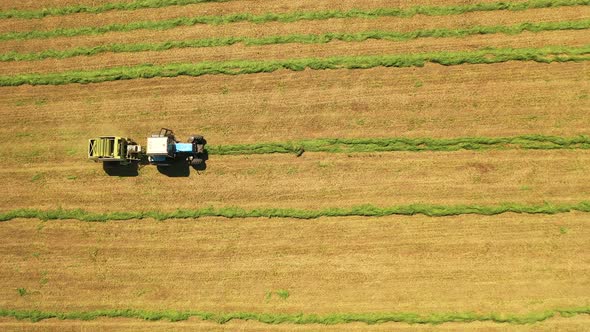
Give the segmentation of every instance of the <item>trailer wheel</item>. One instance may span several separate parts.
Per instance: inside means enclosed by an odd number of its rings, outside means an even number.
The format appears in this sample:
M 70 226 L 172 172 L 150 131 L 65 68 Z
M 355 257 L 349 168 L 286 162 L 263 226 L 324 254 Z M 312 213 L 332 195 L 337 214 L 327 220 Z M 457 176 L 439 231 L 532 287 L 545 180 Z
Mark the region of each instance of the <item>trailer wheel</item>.
M 190 163 L 191 166 L 197 166 L 202 164 L 203 163 L 203 159 L 197 158 L 195 158 L 191 160 Z

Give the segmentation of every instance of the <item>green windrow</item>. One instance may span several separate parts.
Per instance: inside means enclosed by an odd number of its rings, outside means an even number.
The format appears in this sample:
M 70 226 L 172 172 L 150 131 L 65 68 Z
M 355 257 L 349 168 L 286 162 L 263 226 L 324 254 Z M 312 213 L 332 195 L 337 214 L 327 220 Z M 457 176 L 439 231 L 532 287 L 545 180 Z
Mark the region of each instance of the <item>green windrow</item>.
M 527 49 L 485 49 L 476 51 L 450 52 L 369 56 L 348 56 L 324 58 L 310 58 L 281 60 L 209 62 L 157 65 L 147 64 L 125 67 L 119 67 L 86 71 L 74 71 L 40 74 L 19 74 L 11 76 L 0 76 L 0 86 L 15 86 L 27 84 L 34 85 L 58 85 L 76 83 L 96 83 L 119 80 L 126 80 L 142 78 L 214 75 L 235 75 L 259 73 L 268 73 L 280 70 L 302 71 L 307 68 L 314 70 L 341 69 L 364 69 L 378 67 L 421 67 L 428 63 L 435 63 L 443 65 L 478 64 L 490 64 L 511 61 L 532 61 L 545 63 L 577 61 L 578 62 L 590 60 L 590 44 L 582 47 L 550 47 Z
M 300 154 L 304 152 L 319 152 L 342 153 L 401 151 L 446 151 L 469 150 L 512 149 L 531 149 L 544 150 L 567 149 L 590 149 L 590 137 L 586 136 L 570 137 L 564 137 L 537 135 L 524 135 L 512 137 L 478 137 L 446 138 L 355 138 L 345 139 L 341 138 L 304 140 L 299 141 L 230 145 L 209 145 L 207 149 L 210 155 L 234 155 L 255 154 L 288 153 Z
M 447 138 L 434 138 L 422 137 L 416 138 L 402 137 L 380 138 L 330 138 L 275 142 L 266 142 L 246 144 L 224 145 L 207 145 L 206 151 L 210 155 L 248 155 L 271 154 L 294 154 L 298 156 L 308 152 L 339 153 L 411 152 L 448 152 L 464 150 L 473 151 L 504 150 L 590 150 L 590 137 L 583 135 L 571 137 L 563 137 L 533 134 L 509 137 L 469 137 Z M 50 157 L 40 152 L 36 157 Z M 10 156 L 6 156 L 18 159 L 15 155 Z
M 225 2 L 233 0 L 137 0 L 130 2 L 120 2 L 106 3 L 98 6 L 78 5 L 74 5 L 61 7 L 47 8 L 28 10 L 11 9 L 11 10 L 0 11 L 0 19 L 5 18 L 34 19 L 42 18 L 48 16 L 63 16 L 78 13 L 87 13 L 96 14 L 109 11 L 122 10 L 134 10 L 148 8 L 158 8 L 172 6 L 181 6 L 193 4 L 212 2 Z
M 471 214 L 476 215 L 495 215 L 509 212 L 529 214 L 557 214 L 575 211 L 582 212 L 590 212 L 590 202 L 584 201 L 579 203 L 567 204 L 554 204 L 546 203 L 541 205 L 510 203 L 504 203 L 496 205 L 442 205 L 420 204 L 404 205 L 385 207 L 378 207 L 371 205 L 362 205 L 349 208 L 329 208 L 317 210 L 270 208 L 246 210 L 238 207 L 230 207 L 216 208 L 212 207 L 190 210 L 186 209 L 169 212 L 159 211 L 134 211 L 95 213 L 79 209 L 71 210 L 58 209 L 52 210 L 19 209 L 0 213 L 0 221 L 5 221 L 20 218 L 48 220 L 55 220 L 68 219 L 93 222 L 104 222 L 114 220 L 144 219 L 149 218 L 158 220 L 177 219 L 186 219 L 204 217 L 246 218 L 258 218 L 263 217 L 272 218 L 313 219 L 324 217 L 339 217 L 354 216 L 377 217 L 396 215 L 424 215 L 434 217 L 450 216 Z
M 141 21 L 123 24 L 114 24 L 97 27 L 85 27 L 49 30 L 49 31 L 38 30 L 22 32 L 12 32 L 0 34 L 0 40 L 16 40 L 39 39 L 58 37 L 65 37 L 103 34 L 109 32 L 120 32 L 137 30 L 141 29 L 164 30 L 182 26 L 191 26 L 199 24 L 226 24 L 238 22 L 264 23 L 269 22 L 291 22 L 305 20 L 323 20 L 335 18 L 365 18 L 388 17 L 411 17 L 417 15 L 437 16 L 456 15 L 472 12 L 485 11 L 510 10 L 516 11 L 529 9 L 590 5 L 590 0 L 530 0 L 522 2 L 500 2 L 447 6 L 417 6 L 406 8 L 381 8 L 369 10 L 354 9 L 346 11 L 333 10 L 305 12 L 270 13 L 260 14 L 240 13 L 217 16 L 208 16 L 186 17 L 157 21 Z
M 154 321 L 162 320 L 181 321 L 194 317 L 199 319 L 223 324 L 233 320 L 255 321 L 267 324 L 318 324 L 329 325 L 353 323 L 379 324 L 390 322 L 396 322 L 412 324 L 440 324 L 450 322 L 468 323 L 473 322 L 486 322 L 520 324 L 531 324 L 543 321 L 557 316 L 566 317 L 571 317 L 582 314 L 590 314 L 590 306 L 582 307 L 565 308 L 520 314 L 512 314 L 492 313 L 484 314 L 469 312 L 421 314 L 404 312 L 394 313 L 343 313 L 319 315 L 315 314 L 302 314 L 238 312 L 220 313 L 197 311 L 155 311 L 124 309 L 111 309 L 91 311 L 58 312 L 31 310 L 20 310 L 0 309 L 0 317 L 9 317 L 21 320 L 27 319 L 36 322 L 46 319 L 55 318 L 62 320 L 70 319 L 81 320 L 91 320 L 99 318 L 133 318 Z
M 376 40 L 405 41 L 428 37 L 439 38 L 454 38 L 470 36 L 501 33 L 506 34 L 518 34 L 526 31 L 531 32 L 566 30 L 581 30 L 590 28 L 590 20 L 580 20 L 578 21 L 546 22 L 542 23 L 524 23 L 508 26 L 478 26 L 460 29 L 442 29 L 418 30 L 407 32 L 382 31 L 378 30 L 354 33 L 333 33 L 300 35 L 296 34 L 271 36 L 258 38 L 244 37 L 224 37 L 177 41 L 168 41 L 159 43 L 107 44 L 94 47 L 80 47 L 61 50 L 53 49 L 30 53 L 8 52 L 0 55 L 0 61 L 28 61 L 41 60 L 49 58 L 61 59 L 79 56 L 91 56 L 108 52 L 118 53 L 127 52 L 162 51 L 179 48 L 195 48 L 227 46 L 242 43 L 249 46 L 296 43 L 307 44 L 324 44 L 336 40 L 348 42 L 359 42 L 371 39 Z

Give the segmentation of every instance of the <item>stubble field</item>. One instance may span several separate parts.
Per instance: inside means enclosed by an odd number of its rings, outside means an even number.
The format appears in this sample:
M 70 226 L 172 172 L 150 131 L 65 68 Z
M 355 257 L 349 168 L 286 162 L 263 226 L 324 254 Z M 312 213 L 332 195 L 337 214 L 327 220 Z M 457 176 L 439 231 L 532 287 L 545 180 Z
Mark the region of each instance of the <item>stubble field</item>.
M 108 11 L 109 1 L 43 1 L 0 4 L 0 180 L 4 188 L 0 212 L 0 330 L 427 330 L 584 330 L 590 323 L 590 262 L 588 239 L 590 137 L 590 66 L 589 2 L 581 1 L 512 1 L 508 10 L 493 1 L 344 1 L 200 1 L 175 6 L 169 2 L 125 1 Z M 151 165 L 140 168 L 137 176 L 108 176 L 100 165 L 86 161 L 87 138 L 109 134 L 133 137 L 140 143 L 161 127 L 173 128 L 181 140 L 193 133 L 203 133 L 211 148 L 206 170 L 170 178 Z M 170 219 L 180 208 L 185 214 L 218 211 L 207 217 Z M 510 203 L 523 213 L 482 212 Z M 323 139 L 340 139 L 338 147 L 316 148 Z M 109 213 L 115 220 L 100 222 L 84 221 Z M 334 209 L 346 209 L 346 216 L 328 217 Z M 256 218 L 246 218 L 242 211 L 261 211 Z M 370 62 L 381 56 L 398 57 L 376 64 Z M 133 219 L 141 212 L 160 218 Z M 210 68 L 204 75 L 188 67 Z M 406 140 L 385 146 L 384 139 Z M 418 214 L 402 212 L 420 205 Z M 379 208 L 389 211 L 382 217 L 374 212 Z M 299 145 L 307 150 L 297 158 Z

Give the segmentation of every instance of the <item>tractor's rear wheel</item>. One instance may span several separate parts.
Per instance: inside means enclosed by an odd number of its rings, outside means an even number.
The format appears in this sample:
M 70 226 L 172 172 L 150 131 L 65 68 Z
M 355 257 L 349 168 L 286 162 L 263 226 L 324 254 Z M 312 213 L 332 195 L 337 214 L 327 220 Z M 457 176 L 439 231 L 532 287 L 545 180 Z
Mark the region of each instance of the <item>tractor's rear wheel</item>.
M 191 166 L 197 166 L 201 165 L 204 161 L 203 159 L 195 158 L 191 160 L 190 163 Z

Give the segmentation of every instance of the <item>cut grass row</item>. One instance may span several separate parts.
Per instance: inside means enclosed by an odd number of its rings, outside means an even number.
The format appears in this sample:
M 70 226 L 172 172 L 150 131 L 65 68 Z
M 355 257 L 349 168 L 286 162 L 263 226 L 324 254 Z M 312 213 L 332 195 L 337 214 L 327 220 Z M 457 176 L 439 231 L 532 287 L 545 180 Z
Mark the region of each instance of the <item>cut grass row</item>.
M 590 5 L 590 0 L 528 0 L 530 1 L 512 3 L 507 2 L 482 3 L 448 6 L 417 6 L 409 8 L 382 8 L 370 10 L 362 10 L 356 9 L 345 11 L 334 10 L 326 11 L 254 14 L 244 13 L 216 16 L 208 16 L 186 17 L 157 21 L 143 21 L 121 24 L 114 24 L 97 27 L 83 27 L 51 30 L 47 31 L 39 30 L 20 32 L 13 32 L 0 34 L 0 40 L 16 40 L 43 39 L 57 37 L 66 37 L 103 34 L 109 32 L 124 32 L 142 29 L 159 30 L 164 30 L 182 26 L 191 26 L 199 24 L 226 24 L 240 22 L 262 23 L 271 22 L 292 22 L 304 20 L 323 20 L 337 18 L 365 18 L 388 17 L 411 17 L 419 14 L 433 16 L 457 15 L 471 12 L 486 11 L 511 10 L 515 11 L 531 9 L 569 6 Z
M 564 137 L 540 135 L 525 135 L 509 137 L 470 137 L 448 138 L 408 138 L 404 137 L 390 138 L 333 138 L 278 142 L 228 145 L 207 145 L 207 151 L 208 155 L 250 155 L 273 154 L 293 154 L 300 156 L 306 152 L 341 153 L 367 153 L 390 152 L 448 152 L 464 150 L 473 151 L 502 150 L 590 150 L 590 137 L 583 135 L 572 137 Z M 36 157 L 51 157 L 40 152 Z
M 395 322 L 413 324 L 439 324 L 453 322 L 467 323 L 472 322 L 486 322 L 520 324 L 531 324 L 543 321 L 557 316 L 566 317 L 571 317 L 582 314 L 590 314 L 590 307 L 579 307 L 548 310 L 541 312 L 532 312 L 524 314 L 500 314 L 496 313 L 482 314 L 470 312 L 456 313 L 439 313 L 429 314 L 403 313 L 344 313 L 320 315 L 312 314 L 258 313 L 237 312 L 229 313 L 217 313 L 198 311 L 152 311 L 127 309 L 119 310 L 115 309 L 107 310 L 65 312 L 56 312 L 32 310 L 16 310 L 0 309 L 0 317 L 9 317 L 21 320 L 27 319 L 36 322 L 46 319 L 55 318 L 59 319 L 92 320 L 103 317 L 110 318 L 133 318 L 151 321 L 165 320 L 176 321 L 182 321 L 193 317 L 222 324 L 235 320 L 257 321 L 266 324 L 320 324 L 329 325 L 353 323 L 379 324 L 390 322 Z
M 273 72 L 280 70 L 302 71 L 308 68 L 314 70 L 339 69 L 364 69 L 382 66 L 387 67 L 423 67 L 427 62 L 445 65 L 476 64 L 485 64 L 500 63 L 510 61 L 532 61 L 545 63 L 574 61 L 578 62 L 590 60 L 590 44 L 582 47 L 550 47 L 527 49 L 486 49 L 475 51 L 449 52 L 369 56 L 347 56 L 324 58 L 313 58 L 255 61 L 244 60 L 221 62 L 208 62 L 158 65 L 146 64 L 124 67 L 119 67 L 86 71 L 72 71 L 42 74 L 21 74 L 10 76 L 0 76 L 0 86 L 17 86 L 26 84 L 35 85 L 59 85 L 75 83 L 96 83 L 119 80 L 126 80 L 142 78 L 212 75 L 235 75 Z
M 590 202 L 584 201 L 574 204 L 553 204 L 547 203 L 540 205 L 530 204 L 504 203 L 496 205 L 437 205 L 421 204 L 403 205 L 387 207 L 378 207 L 371 205 L 362 205 L 349 208 L 329 208 L 317 210 L 268 208 L 247 210 L 237 207 L 230 207 L 218 208 L 210 207 L 192 210 L 177 210 L 172 212 L 152 211 L 138 211 L 95 213 L 79 209 L 70 210 L 60 209 L 51 210 L 19 209 L 0 213 L 0 221 L 6 221 L 18 218 L 48 220 L 62 220 L 67 219 L 94 222 L 102 222 L 118 220 L 144 219 L 148 218 L 157 220 L 180 219 L 188 219 L 204 217 L 245 218 L 281 218 L 304 219 L 316 219 L 322 217 L 344 217 L 353 216 L 376 217 L 395 215 L 424 215 L 432 217 L 439 217 L 471 214 L 476 215 L 496 215 L 508 212 L 530 214 L 556 214 L 576 211 L 581 212 L 590 212 Z
M 80 47 L 63 50 L 52 49 L 39 52 L 25 53 L 11 52 L 0 54 L 0 61 L 32 61 L 50 58 L 59 59 L 69 58 L 77 56 L 91 56 L 108 52 L 120 53 L 127 52 L 162 51 L 179 48 L 195 48 L 229 46 L 239 43 L 250 46 L 297 43 L 306 44 L 324 44 L 336 40 L 348 42 L 360 42 L 371 39 L 375 40 L 406 41 L 421 38 L 455 38 L 476 35 L 484 35 L 501 33 L 515 35 L 526 31 L 533 32 L 568 30 L 581 30 L 590 28 L 590 20 L 552 22 L 540 23 L 524 23 L 507 26 L 478 26 L 460 29 L 441 29 L 419 30 L 407 32 L 381 31 L 377 30 L 364 32 L 350 33 L 299 34 L 271 36 L 258 38 L 246 37 L 229 37 L 213 38 L 179 41 L 168 41 L 159 43 L 107 44 L 94 47 Z
M 51 16 L 62 16 L 80 13 L 88 13 L 95 14 L 119 10 L 134 10 L 148 8 L 159 8 L 171 6 L 181 6 L 193 4 L 212 2 L 226 2 L 231 0 L 136 0 L 131 2 L 120 2 L 106 3 L 98 6 L 80 5 L 73 5 L 61 7 L 46 8 L 30 10 L 19 9 L 15 9 L 0 11 L 0 19 L 12 18 L 25 19 L 36 19 Z
M 285 142 L 231 145 L 208 146 L 208 153 L 216 155 L 234 155 L 255 154 L 288 153 L 300 154 L 304 152 L 325 152 L 336 153 L 406 151 L 446 151 L 469 150 L 510 149 L 537 149 L 541 150 L 562 149 L 590 149 L 590 137 L 586 136 L 570 137 L 563 137 L 539 135 L 523 135 L 512 137 L 481 137 L 443 138 L 374 138 L 364 139 L 356 138 L 344 139 L 340 138 L 328 139 L 319 139 Z

